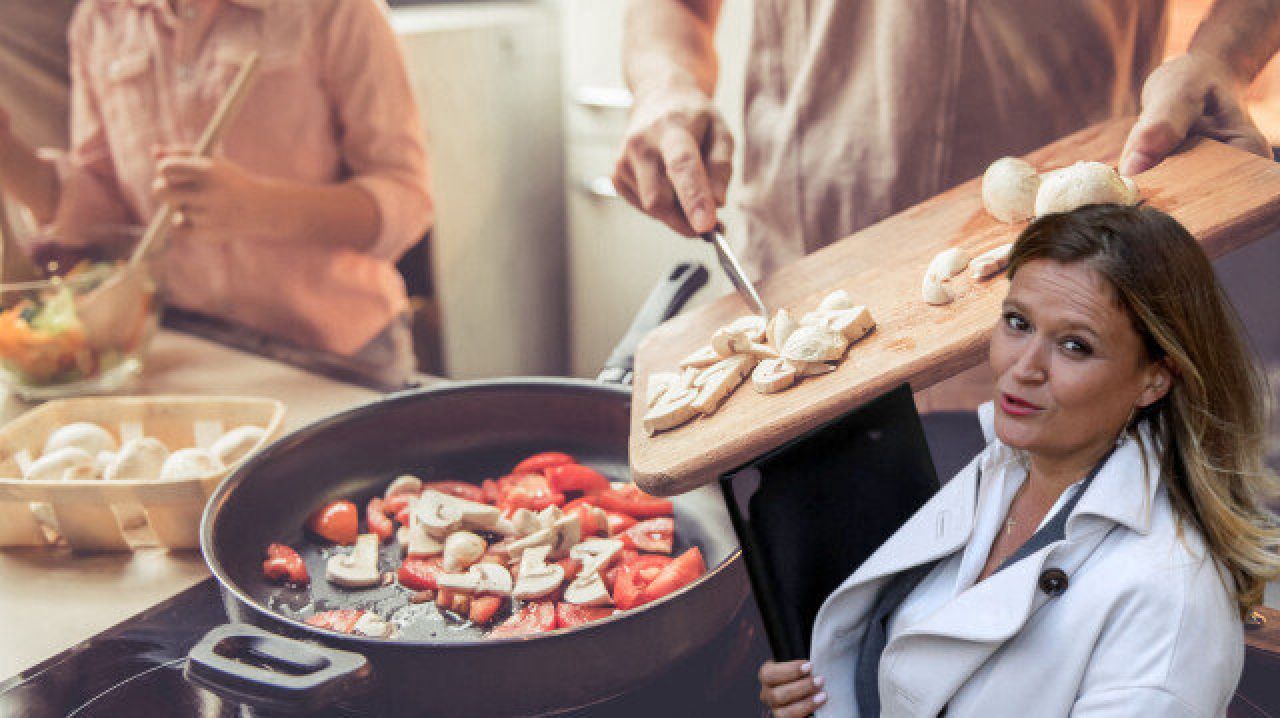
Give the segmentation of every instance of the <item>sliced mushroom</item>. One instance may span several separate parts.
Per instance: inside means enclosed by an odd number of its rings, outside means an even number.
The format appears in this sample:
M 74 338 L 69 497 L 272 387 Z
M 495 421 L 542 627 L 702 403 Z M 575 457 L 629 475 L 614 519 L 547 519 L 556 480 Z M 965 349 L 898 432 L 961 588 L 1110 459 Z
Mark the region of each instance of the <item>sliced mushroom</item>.
M 651 434 L 678 426 L 690 420 L 698 415 L 698 411 L 692 405 L 699 395 L 699 390 L 691 387 L 677 391 L 671 391 L 664 395 L 642 418 L 642 423 L 645 429 Z
M 377 614 L 366 610 L 357 620 L 352 629 L 356 635 L 377 638 L 389 638 L 393 631 L 393 625 Z
M 541 528 L 552 529 L 559 520 L 563 518 L 563 511 L 558 505 L 550 505 L 545 508 L 536 514 L 538 524 Z
M 744 377 L 743 373 L 732 367 L 725 367 L 719 371 L 706 374 L 700 377 L 702 383 L 692 404 L 692 408 L 703 414 L 713 414 L 723 402 L 743 381 Z
M 934 257 L 926 271 L 926 276 L 933 276 L 939 281 L 944 281 L 962 272 L 969 263 L 969 255 L 963 248 L 953 247 L 942 251 Z
M 656 372 L 649 375 L 646 384 L 646 406 L 652 406 L 665 392 L 674 387 L 680 386 L 683 377 L 680 374 L 669 372 Z
M 446 538 L 443 548 L 443 566 L 446 571 L 455 572 L 462 571 L 478 561 L 484 554 L 488 547 L 487 543 L 480 535 L 467 531 L 457 531 L 452 533 Z
M 769 343 L 775 347 L 780 348 L 784 345 L 786 340 L 790 335 L 799 325 L 793 318 L 789 311 L 780 308 L 775 314 L 773 319 L 768 326 L 767 335 Z
M 407 555 L 411 557 L 425 557 L 441 555 L 445 549 L 445 544 L 429 534 L 425 526 L 415 522 L 411 526 L 400 529 L 407 534 L 402 535 L 401 540 L 407 546 Z
M 332 583 L 348 588 L 364 588 L 379 584 L 382 578 L 378 568 L 378 549 L 379 539 L 376 534 L 368 533 L 359 535 L 353 548 L 349 553 L 332 555 L 326 563 L 326 579 Z
M 922 288 L 922 297 L 925 302 L 931 305 L 945 305 L 951 303 L 955 297 L 948 287 L 945 286 L 932 275 L 926 274 L 923 281 Z
M 753 342 L 746 332 L 739 330 L 732 330 L 728 328 L 719 328 L 713 334 L 711 340 L 711 346 L 714 352 L 721 357 L 730 357 L 740 352 L 746 351 Z
M 553 530 L 548 528 L 538 530 L 522 538 L 512 542 L 506 546 L 506 551 L 512 559 L 520 559 L 525 552 L 531 549 L 545 547 L 549 552 L 554 542 Z
M 551 529 L 552 537 L 550 554 L 553 559 L 559 559 L 568 556 L 571 548 L 581 540 L 581 521 L 577 514 L 570 516 L 565 516 L 557 520 Z
M 1012 242 L 984 252 L 973 259 L 971 263 L 972 270 L 970 275 L 975 279 L 982 279 L 992 276 L 1001 271 L 1007 266 L 1009 257 L 1012 247 Z
M 624 547 L 623 541 L 615 539 L 589 538 L 572 547 L 569 553 L 570 557 L 579 561 L 583 565 L 579 574 L 597 572 L 608 566 L 613 559 Z
M 514 535 L 520 537 L 527 536 L 543 528 L 538 518 L 538 514 L 526 508 L 520 508 L 513 512 L 509 519 L 515 531 Z
M 217 439 L 209 448 L 210 452 L 225 466 L 230 466 L 245 457 L 261 442 L 266 438 L 266 430 L 262 427 L 251 425 L 243 425 L 235 428 L 227 432 Z
M 692 386 L 696 388 L 700 388 L 717 375 L 727 372 L 743 378 L 750 373 L 756 362 L 753 356 L 745 354 L 739 354 L 725 359 L 700 371 L 693 381 Z
M 847 341 L 842 336 L 817 326 L 801 326 L 794 331 L 782 348 L 782 357 L 794 361 L 829 361 L 841 358 L 847 346 Z
M 182 448 L 168 455 L 162 466 L 159 478 L 163 480 L 190 479 L 196 479 L 208 477 L 220 471 L 224 468 L 221 462 L 207 450 L 198 448 Z
M 720 354 L 715 351 L 712 347 L 708 346 L 699 349 L 694 352 L 681 361 L 679 365 L 681 368 L 696 367 L 703 367 L 711 365 L 723 358 Z
M 384 498 L 390 498 L 399 495 L 411 495 L 415 496 L 421 493 L 423 485 L 422 480 L 418 477 L 409 474 L 405 474 L 397 477 L 390 483 L 384 493 Z
M 855 306 L 849 294 L 844 289 L 838 289 L 827 295 L 820 303 L 818 307 L 818 311 L 825 311 L 851 309 Z
M 424 525 L 429 533 L 438 538 L 446 536 L 453 531 L 462 528 L 477 530 L 493 530 L 501 516 L 501 511 L 496 507 L 463 499 L 437 491 L 429 489 L 424 491 L 415 505 L 413 512 L 418 522 Z
M 568 603 L 587 606 L 604 606 L 613 604 L 612 599 L 602 577 L 599 572 L 580 573 L 574 580 L 569 583 L 564 592 L 564 601 Z
M 790 361 L 787 363 L 794 367 L 798 376 L 804 378 L 824 375 L 836 371 L 836 366 L 822 362 L 800 362 Z
M 163 442 L 151 437 L 145 437 L 127 441 L 104 470 L 104 478 L 108 480 L 126 479 L 151 481 L 159 478 L 169 453 Z
M 95 456 L 101 451 L 115 451 L 118 446 L 116 439 L 110 432 L 97 424 L 89 422 L 74 422 L 58 428 L 49 435 L 44 446 L 43 455 L 47 455 L 66 447 L 73 447 L 81 449 L 91 456 Z
M 766 326 L 767 322 L 766 318 L 758 315 L 750 315 L 737 318 L 724 328 L 734 331 L 745 333 L 752 342 L 759 342 L 765 339 L 766 331 Z
M 79 447 L 65 446 L 48 453 L 28 466 L 25 478 L 29 480 L 63 480 L 69 471 L 85 465 L 96 472 L 95 457 Z
M 765 394 L 781 391 L 793 385 L 797 379 L 797 372 L 795 366 L 783 359 L 767 359 L 760 362 L 752 373 L 752 382 L 756 390 Z
M 547 564 L 547 558 L 551 547 L 539 546 L 525 551 L 521 557 L 516 582 L 511 595 L 515 598 L 523 600 L 538 598 L 553 592 L 563 583 L 565 576 L 564 568 L 557 564 Z
M 513 594 L 514 582 L 511 574 L 506 567 L 491 562 L 480 562 L 470 566 L 466 573 L 442 573 L 437 575 L 436 580 L 440 587 L 477 593 L 483 593 L 507 596 Z
M 859 340 L 874 328 L 875 322 L 864 305 L 850 308 L 834 310 L 822 310 L 809 313 L 802 318 L 801 323 L 810 326 L 817 326 L 842 336 L 850 343 Z

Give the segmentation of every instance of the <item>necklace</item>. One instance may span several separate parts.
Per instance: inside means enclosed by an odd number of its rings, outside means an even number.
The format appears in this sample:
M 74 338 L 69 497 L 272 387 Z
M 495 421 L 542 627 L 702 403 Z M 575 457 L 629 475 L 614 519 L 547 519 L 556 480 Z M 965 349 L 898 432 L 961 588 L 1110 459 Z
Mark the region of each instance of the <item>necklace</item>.
M 1017 525 L 1017 521 L 1012 515 L 1014 505 L 1015 505 L 1026 487 L 1030 482 L 1029 472 L 1027 477 L 1018 489 L 1010 503 L 1008 513 L 1004 525 L 1004 533 L 1006 536 L 1012 533 L 1013 529 Z

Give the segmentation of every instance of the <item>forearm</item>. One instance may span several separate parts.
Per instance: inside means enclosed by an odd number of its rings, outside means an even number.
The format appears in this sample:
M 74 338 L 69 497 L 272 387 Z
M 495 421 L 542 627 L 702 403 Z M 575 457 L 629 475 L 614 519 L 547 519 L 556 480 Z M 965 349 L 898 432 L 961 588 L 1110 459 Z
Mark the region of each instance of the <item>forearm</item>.
M 1216 0 L 1206 17 L 1196 30 L 1188 52 L 1214 58 L 1226 64 L 1242 85 L 1250 83 L 1280 47 L 1280 0 Z
M 638 99 L 650 94 L 670 92 L 673 88 L 687 89 L 696 88 L 708 96 L 713 94 L 717 80 L 718 64 L 714 43 L 714 32 L 722 0 L 630 0 L 627 7 L 623 48 L 623 68 L 628 86 Z
M 270 180 L 261 200 L 264 227 L 272 236 L 284 241 L 296 241 L 336 248 L 367 251 L 375 245 L 379 234 L 381 220 L 378 207 L 373 197 L 365 190 L 350 182 L 318 185 L 284 180 Z
M 11 136 L 0 140 L 0 188 L 29 208 L 40 224 L 46 224 L 52 221 L 56 212 L 60 195 L 60 184 L 54 163 L 39 156 L 33 148 Z

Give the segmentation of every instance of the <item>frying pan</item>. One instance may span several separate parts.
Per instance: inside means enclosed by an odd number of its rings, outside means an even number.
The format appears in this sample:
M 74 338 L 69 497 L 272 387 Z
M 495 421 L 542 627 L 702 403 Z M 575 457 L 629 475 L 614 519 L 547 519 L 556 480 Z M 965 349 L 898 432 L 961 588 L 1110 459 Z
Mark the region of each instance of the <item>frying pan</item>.
M 598 622 L 538 635 L 487 639 L 440 619 L 430 604 L 410 605 L 408 591 L 397 585 L 348 592 L 326 584 L 324 560 L 333 549 L 310 540 L 301 529 L 309 512 L 326 501 L 347 497 L 362 505 L 398 474 L 412 472 L 427 481 L 447 478 L 475 482 L 504 474 L 520 458 L 542 450 L 564 450 L 615 480 L 627 479 L 631 363 L 637 343 L 651 328 L 673 315 L 706 280 L 706 269 L 686 263 L 675 268 L 653 291 L 597 381 L 556 378 L 526 378 L 462 382 L 394 395 L 315 423 L 275 442 L 219 485 L 205 508 L 200 542 L 208 565 L 220 583 L 232 624 L 212 630 L 190 653 L 185 675 L 196 684 L 263 711 L 307 711 L 339 700 L 384 715 L 542 715 L 586 706 L 632 690 L 714 638 L 731 621 L 750 591 L 723 500 L 712 486 L 674 498 L 677 551 L 694 544 L 702 550 L 709 570 L 702 578 L 663 599 Z M 359 607 L 396 620 L 418 611 L 397 640 L 342 635 L 306 625 L 300 618 L 313 610 Z M 313 578 L 309 593 L 268 582 L 260 571 L 266 545 L 281 541 L 299 549 Z M 395 543 L 382 549 L 382 567 L 399 564 Z

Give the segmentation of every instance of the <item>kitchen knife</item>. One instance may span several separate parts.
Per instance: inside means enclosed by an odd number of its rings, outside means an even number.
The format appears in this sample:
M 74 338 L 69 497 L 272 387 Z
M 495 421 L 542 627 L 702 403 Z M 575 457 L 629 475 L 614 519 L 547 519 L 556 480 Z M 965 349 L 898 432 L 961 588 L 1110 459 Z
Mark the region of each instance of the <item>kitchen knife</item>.
M 703 239 L 714 245 L 721 266 L 739 294 L 750 307 L 761 316 L 767 319 L 770 315 L 769 311 L 725 240 L 720 226 L 713 230 L 702 235 Z

